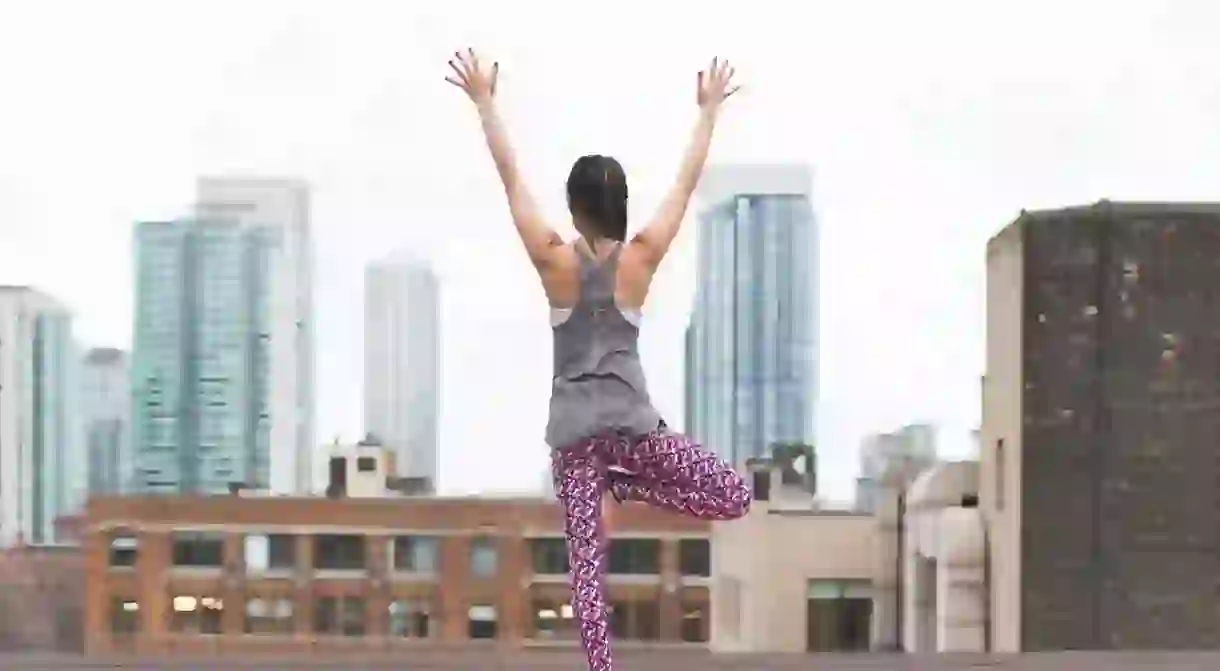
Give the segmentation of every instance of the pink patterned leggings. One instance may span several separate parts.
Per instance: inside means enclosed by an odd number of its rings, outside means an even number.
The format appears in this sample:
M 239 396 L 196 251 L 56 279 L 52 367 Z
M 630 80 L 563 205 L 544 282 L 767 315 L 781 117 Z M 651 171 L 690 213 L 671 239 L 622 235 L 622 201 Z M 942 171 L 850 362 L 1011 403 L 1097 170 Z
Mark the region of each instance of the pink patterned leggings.
M 580 623 L 581 641 L 588 657 L 590 671 L 611 671 L 612 662 L 604 578 L 607 567 L 607 545 L 602 518 L 602 497 L 608 492 L 619 501 L 637 501 L 707 520 L 731 520 L 745 515 L 751 503 L 751 492 L 743 480 L 726 462 L 703 450 L 687 437 L 669 432 L 663 428 L 643 436 L 613 435 L 596 438 L 553 452 L 552 463 L 557 495 L 566 512 L 566 532 L 573 593 L 573 610 Z

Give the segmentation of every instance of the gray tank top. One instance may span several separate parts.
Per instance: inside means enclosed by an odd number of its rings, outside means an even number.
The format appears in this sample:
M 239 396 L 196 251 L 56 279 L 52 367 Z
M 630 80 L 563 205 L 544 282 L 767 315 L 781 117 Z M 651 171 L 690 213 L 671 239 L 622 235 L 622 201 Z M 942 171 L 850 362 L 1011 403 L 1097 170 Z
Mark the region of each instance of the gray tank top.
M 622 246 L 621 243 L 601 262 L 578 250 L 580 261 L 580 290 L 578 302 L 564 322 L 553 325 L 554 347 L 553 384 L 546 441 L 553 448 L 568 447 L 593 436 L 608 432 L 624 432 L 638 435 L 656 430 L 662 419 L 650 402 L 638 349 L 639 328 L 621 313 L 614 300 L 615 278 Z

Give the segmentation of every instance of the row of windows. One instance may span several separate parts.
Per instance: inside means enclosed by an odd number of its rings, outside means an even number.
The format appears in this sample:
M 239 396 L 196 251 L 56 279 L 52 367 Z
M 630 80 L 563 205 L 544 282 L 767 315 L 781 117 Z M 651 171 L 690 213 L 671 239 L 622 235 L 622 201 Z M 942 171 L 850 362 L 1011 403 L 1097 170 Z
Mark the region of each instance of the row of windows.
M 439 619 L 432 604 L 426 599 L 397 600 L 390 603 L 380 631 L 374 631 L 369 622 L 366 600 L 358 596 L 325 596 L 315 601 L 310 629 L 314 634 L 354 637 L 385 635 L 402 638 L 431 638 L 439 635 Z M 171 632 L 216 635 L 225 633 L 224 619 L 225 601 L 219 597 L 181 594 L 171 598 L 169 628 Z M 631 640 L 658 640 L 660 636 L 661 609 L 658 601 L 612 601 L 610 605 L 610 627 L 615 638 Z M 294 599 L 253 597 L 246 600 L 241 633 L 259 635 L 289 635 L 297 632 Z M 569 603 L 545 599 L 532 599 L 527 617 L 533 638 L 553 640 L 575 640 L 579 633 L 579 621 Z M 474 604 L 465 612 L 467 636 L 472 639 L 495 639 L 499 633 L 499 612 L 494 604 Z M 705 603 L 688 603 L 682 605 L 681 640 L 689 642 L 706 642 L 708 638 L 709 606 Z M 140 629 L 140 609 L 138 601 L 116 598 L 111 603 L 110 631 L 117 634 L 134 634 Z
M 368 569 L 370 545 L 364 535 L 318 535 L 312 537 L 313 568 L 320 570 L 363 570 Z M 428 574 L 437 573 L 441 560 L 441 538 L 433 536 L 398 536 L 387 541 L 388 565 L 395 571 Z M 244 552 L 247 571 L 294 570 L 299 567 L 296 536 L 283 534 L 245 536 Z M 196 532 L 175 532 L 171 540 L 171 564 L 178 567 L 218 568 L 224 566 L 224 536 L 218 533 Z M 608 569 L 612 574 L 653 575 L 660 573 L 661 541 L 657 539 L 626 538 L 614 540 L 610 546 Z M 533 572 L 542 575 L 562 575 L 568 573 L 569 566 L 566 542 L 558 538 L 536 538 L 528 541 Z M 710 545 L 707 539 L 681 539 L 678 544 L 679 569 L 684 576 L 710 576 Z M 489 577 L 498 573 L 499 554 L 495 539 L 474 537 L 469 544 L 470 571 L 474 576 Z M 138 547 L 133 537 L 118 537 L 111 543 L 109 564 L 116 567 L 135 567 L 138 557 Z

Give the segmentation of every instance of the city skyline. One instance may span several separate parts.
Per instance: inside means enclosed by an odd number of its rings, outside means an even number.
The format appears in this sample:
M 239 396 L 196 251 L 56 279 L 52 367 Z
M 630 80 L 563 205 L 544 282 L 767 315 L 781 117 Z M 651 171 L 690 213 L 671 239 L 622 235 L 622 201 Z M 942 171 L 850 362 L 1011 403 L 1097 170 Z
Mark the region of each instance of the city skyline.
M 941 426 L 946 455 L 969 454 L 969 431 L 977 427 L 983 334 L 983 242 L 1022 208 L 1097 200 L 1210 200 L 1220 162 L 1216 63 L 1220 48 L 1206 32 L 1217 11 L 1210 4 L 1132 5 L 1033 2 L 1004 8 L 948 1 L 889 7 L 882 25 L 872 4 L 799 9 L 772 5 L 753 12 L 710 15 L 698 31 L 679 8 L 622 2 L 596 32 L 540 28 L 522 9 L 476 2 L 458 18 L 429 7 L 395 7 L 366 12 L 269 2 L 235 13 L 201 5 L 169 8 L 152 3 L 77 7 L 70 23 L 51 4 L 24 5 L 0 26 L 0 69 L 12 100 L 0 129 L 0 262 L 5 283 L 34 285 L 60 298 L 77 316 L 76 331 L 86 345 L 118 347 L 131 340 L 131 222 L 180 216 L 199 174 L 291 174 L 315 184 L 318 340 L 318 436 L 358 436 L 361 428 L 361 284 L 364 263 L 390 249 L 408 247 L 431 259 L 445 286 L 441 471 L 455 474 L 454 491 L 534 487 L 547 459 L 543 441 L 549 341 L 541 292 L 510 226 L 473 114 L 442 78 L 454 47 L 473 45 L 501 62 L 504 115 L 532 187 L 550 220 L 568 233 L 561 186 L 573 158 L 592 151 L 617 155 L 629 171 L 632 226 L 645 221 L 672 178 L 694 116 L 692 74 L 713 54 L 732 57 L 745 86 L 728 106 L 713 148 L 714 163 L 798 161 L 816 166 L 816 205 L 823 228 L 819 467 L 834 498 L 849 498 L 860 437 L 920 418 Z M 681 417 L 683 337 L 694 288 L 695 226 L 687 226 L 655 283 L 641 344 L 654 397 L 667 417 Z M 1038 49 L 1013 49 L 1008 35 L 1036 35 Z M 548 8 L 554 16 L 580 26 L 579 7 Z

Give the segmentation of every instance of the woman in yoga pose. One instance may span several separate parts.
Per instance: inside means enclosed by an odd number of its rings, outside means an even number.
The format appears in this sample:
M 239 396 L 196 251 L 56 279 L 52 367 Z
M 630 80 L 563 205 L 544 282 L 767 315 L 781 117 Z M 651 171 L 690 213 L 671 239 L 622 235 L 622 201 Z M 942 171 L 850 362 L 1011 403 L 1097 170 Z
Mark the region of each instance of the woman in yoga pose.
M 688 437 L 669 431 L 650 401 L 638 352 L 639 319 L 654 274 L 676 236 L 705 164 L 718 115 L 725 100 L 735 92 L 732 66 L 716 59 L 698 78 L 698 121 L 675 182 L 650 222 L 632 238 L 627 237 L 628 192 L 624 170 L 614 158 L 598 155 L 583 156 L 574 163 L 567 181 L 567 201 L 579 239 L 566 243 L 543 219 L 539 208 L 524 182 L 495 104 L 499 64 L 485 65 L 472 50 L 455 53 L 448 82 L 463 90 L 477 107 L 485 138 L 506 193 L 512 220 L 542 281 L 549 302 L 554 341 L 554 371 L 546 439 L 551 449 L 557 496 L 565 509 L 574 608 L 591 671 L 608 671 L 612 666 L 604 579 L 607 546 L 602 516 L 602 500 L 607 493 L 619 501 L 637 501 L 708 520 L 730 520 L 746 514 L 752 497 L 748 487 L 731 466 L 699 447 Z

